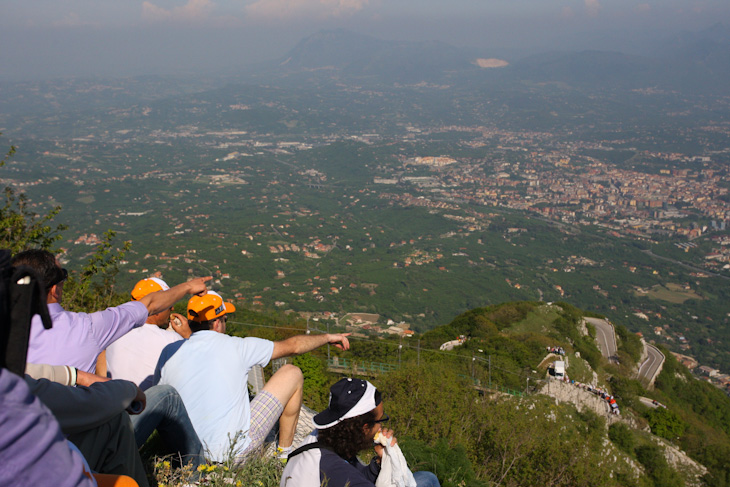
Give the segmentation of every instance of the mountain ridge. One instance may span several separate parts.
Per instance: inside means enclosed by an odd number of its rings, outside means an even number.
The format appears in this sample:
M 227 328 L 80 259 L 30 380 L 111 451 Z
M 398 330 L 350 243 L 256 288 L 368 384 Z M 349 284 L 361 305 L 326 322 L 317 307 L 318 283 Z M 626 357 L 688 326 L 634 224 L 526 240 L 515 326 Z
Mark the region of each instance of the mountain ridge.
M 304 38 L 270 66 L 269 75 L 291 79 L 303 74 L 311 75 L 318 71 L 322 71 L 319 81 L 334 77 L 355 82 L 392 84 L 439 83 L 453 85 L 476 85 L 493 82 L 514 82 L 563 83 L 576 88 L 592 87 L 628 90 L 656 87 L 669 90 L 701 91 L 711 93 L 728 91 L 724 79 L 730 71 L 729 29 L 720 23 L 706 31 L 675 36 L 651 54 L 641 55 L 603 50 L 550 51 L 519 58 L 507 58 L 498 54 L 495 49 L 458 48 L 441 41 L 390 41 L 342 29 L 321 31 Z M 500 62 L 484 65 L 478 59 L 494 59 Z

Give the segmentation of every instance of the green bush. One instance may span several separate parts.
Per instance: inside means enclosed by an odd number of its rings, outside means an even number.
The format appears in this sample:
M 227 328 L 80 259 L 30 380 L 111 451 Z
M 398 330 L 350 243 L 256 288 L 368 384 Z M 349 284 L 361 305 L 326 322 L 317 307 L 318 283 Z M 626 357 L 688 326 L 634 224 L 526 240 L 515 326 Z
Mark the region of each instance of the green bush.
M 414 471 L 424 470 L 433 472 L 438 478 L 443 487 L 455 487 L 459 486 L 470 487 L 480 487 L 488 485 L 476 479 L 476 475 L 463 445 L 459 444 L 452 447 L 445 438 L 440 438 L 433 447 L 424 442 L 412 439 L 404 438 L 399 443 L 410 468 Z
M 658 436 L 671 440 L 678 439 L 684 432 L 687 425 L 677 414 L 663 407 L 651 409 L 645 415 L 649 423 L 652 433 Z
M 301 369 L 304 379 L 303 402 L 309 407 L 319 412 L 328 406 L 328 384 L 325 367 L 322 361 L 309 353 L 293 358 L 292 363 Z
M 685 484 L 682 479 L 669 465 L 664 457 L 662 449 L 655 445 L 644 445 L 636 448 L 636 455 L 637 459 L 644 467 L 648 477 L 656 487 L 681 487 Z
M 615 328 L 616 333 L 619 339 L 618 347 L 619 351 L 623 351 L 636 363 L 640 361 L 643 346 L 640 339 L 636 334 L 632 333 L 623 325 L 616 325 Z
M 608 431 L 609 439 L 621 450 L 629 454 L 633 454 L 635 442 L 634 435 L 631 429 L 625 423 L 615 423 L 610 426 Z

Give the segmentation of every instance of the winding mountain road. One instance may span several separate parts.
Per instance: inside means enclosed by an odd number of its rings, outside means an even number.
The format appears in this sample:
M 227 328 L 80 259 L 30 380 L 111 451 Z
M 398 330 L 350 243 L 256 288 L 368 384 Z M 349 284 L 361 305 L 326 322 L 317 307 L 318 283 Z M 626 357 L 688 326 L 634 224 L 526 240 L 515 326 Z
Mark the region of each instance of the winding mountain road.
M 616 354 L 617 350 L 617 345 L 613 325 L 605 319 L 592 318 L 586 317 L 584 320 L 594 326 L 596 330 L 596 340 L 603 356 L 613 363 L 618 363 L 618 359 Z
M 650 386 L 653 384 L 660 371 L 665 359 L 664 354 L 656 347 L 650 344 L 646 344 L 647 357 L 643 363 L 639 367 L 639 371 L 638 373 L 640 380 L 646 380 Z

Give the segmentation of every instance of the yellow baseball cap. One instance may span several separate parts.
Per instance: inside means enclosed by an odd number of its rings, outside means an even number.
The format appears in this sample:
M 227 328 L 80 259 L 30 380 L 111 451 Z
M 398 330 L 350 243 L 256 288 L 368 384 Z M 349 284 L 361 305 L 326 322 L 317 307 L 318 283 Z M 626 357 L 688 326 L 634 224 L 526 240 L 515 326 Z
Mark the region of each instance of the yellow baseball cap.
M 152 277 L 138 281 L 131 292 L 132 299 L 136 301 L 153 292 L 162 291 L 170 289 L 166 282 L 158 278 Z
M 209 321 L 220 317 L 226 314 L 235 312 L 236 308 L 232 303 L 224 302 L 222 297 L 217 293 L 213 291 L 209 291 L 204 296 L 192 296 L 188 302 L 187 309 L 188 320 L 198 322 Z

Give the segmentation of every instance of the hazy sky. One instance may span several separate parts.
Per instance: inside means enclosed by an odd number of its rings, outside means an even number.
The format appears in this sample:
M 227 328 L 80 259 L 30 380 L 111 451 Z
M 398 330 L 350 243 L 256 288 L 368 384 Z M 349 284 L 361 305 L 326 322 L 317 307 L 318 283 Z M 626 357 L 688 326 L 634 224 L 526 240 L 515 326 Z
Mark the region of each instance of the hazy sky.
M 529 49 L 599 48 L 627 51 L 640 49 L 644 41 L 657 39 L 682 30 L 702 30 L 717 22 L 730 23 L 730 0 L 720 0 L 149 0 L 0 0 L 0 78 L 28 78 L 81 75 L 120 76 L 144 74 L 202 72 L 280 57 L 301 39 L 322 29 L 343 28 L 385 39 L 412 40 L 441 40 L 457 46 L 479 47 L 487 51 L 506 48 Z

